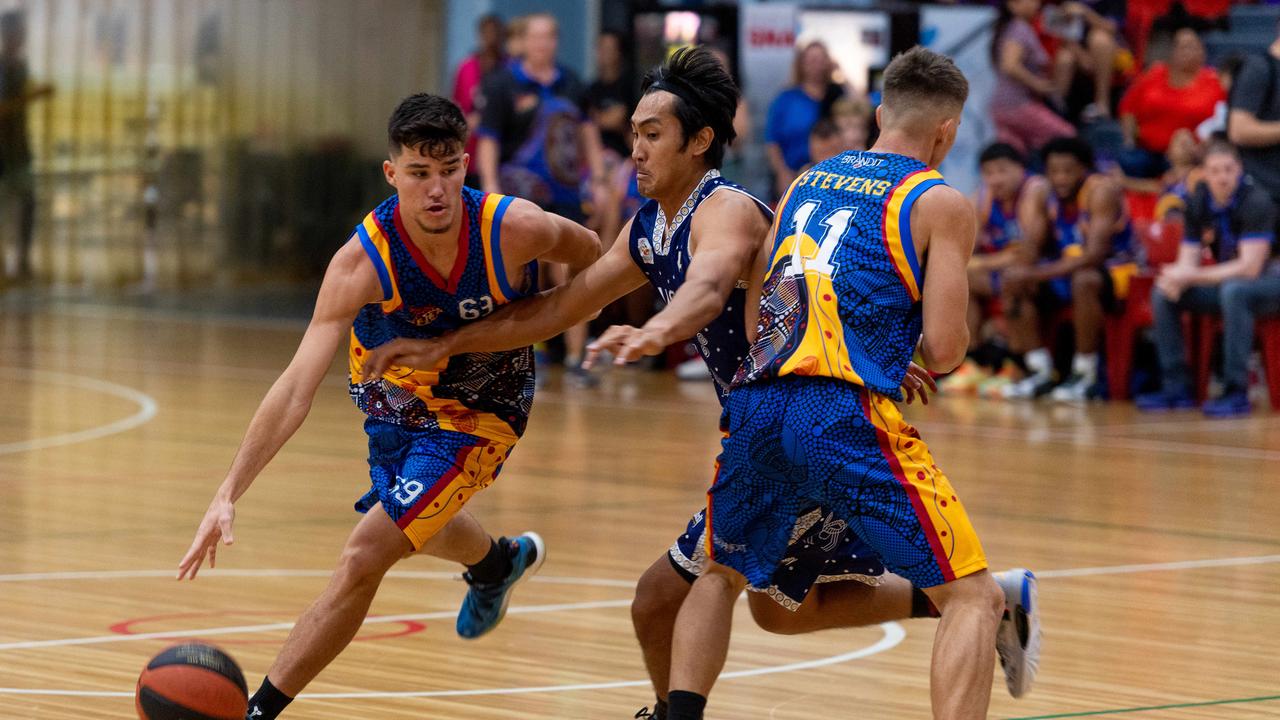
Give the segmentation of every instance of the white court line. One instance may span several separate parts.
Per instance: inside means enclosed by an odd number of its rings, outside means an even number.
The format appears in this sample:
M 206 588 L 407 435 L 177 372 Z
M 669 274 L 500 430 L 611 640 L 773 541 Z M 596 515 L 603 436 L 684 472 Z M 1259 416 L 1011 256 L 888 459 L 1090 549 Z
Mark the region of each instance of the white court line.
M 78 571 L 12 574 L 0 575 L 0 583 L 74 580 L 176 578 L 176 570 L 119 570 L 115 571 Z M 210 569 L 201 571 L 200 577 L 330 577 L 333 570 L 281 569 Z M 633 589 L 636 582 L 603 578 L 582 578 L 538 575 L 530 579 L 535 583 L 558 584 Z M 391 578 L 440 580 L 462 580 L 458 572 L 393 570 L 385 575 Z
M 1155 563 L 1054 570 L 1035 572 L 1037 579 L 1052 578 L 1063 578 L 1161 571 L 1169 571 L 1280 563 L 1280 555 L 1195 560 L 1161 563 Z
M 75 638 L 0 643 L 0 651 L 88 645 L 164 639 L 179 639 L 288 630 L 293 629 L 294 622 L 260 624 L 133 634 L 120 634 Z M 631 605 L 631 599 L 564 603 L 510 607 L 507 614 L 530 614 L 561 611 L 625 607 Z M 456 610 L 373 617 L 367 617 L 362 624 L 367 625 L 454 618 L 458 615 Z
M 632 680 L 523 687 L 462 689 L 426 691 L 380 691 L 333 693 L 302 693 L 298 699 L 350 699 L 451 697 L 485 695 L 504 695 L 594 690 L 649 686 L 651 680 Z M 823 658 L 780 665 L 725 672 L 720 679 L 737 679 L 819 668 L 859 659 L 887 651 L 900 644 L 906 635 L 904 628 L 897 622 L 889 622 L 878 625 L 884 634 L 881 639 L 871 645 L 848 652 Z M 36 696 L 121 697 L 133 697 L 135 692 L 115 691 L 77 691 L 50 689 L 0 688 L 0 694 Z M 512 608 L 507 612 L 516 613 L 519 608 Z
M 119 384 L 69 373 L 55 373 L 32 369 L 0 368 L 0 376 L 15 377 L 22 376 L 25 380 L 32 376 L 85 390 L 99 392 L 125 399 L 138 405 L 138 411 L 123 419 L 100 426 L 80 431 L 8 443 L 0 444 L 0 455 L 24 452 L 79 443 L 102 438 L 131 430 L 152 420 L 157 413 L 158 405 L 152 397 L 138 390 Z

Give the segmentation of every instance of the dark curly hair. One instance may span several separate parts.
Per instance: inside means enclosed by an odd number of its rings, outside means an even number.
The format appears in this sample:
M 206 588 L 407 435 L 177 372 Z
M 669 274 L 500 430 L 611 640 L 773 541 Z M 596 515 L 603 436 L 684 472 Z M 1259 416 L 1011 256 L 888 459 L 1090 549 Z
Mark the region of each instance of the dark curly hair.
M 441 96 L 424 93 L 419 93 L 407 97 L 399 103 L 388 121 L 388 142 L 391 155 L 398 155 L 403 147 L 423 152 L 433 158 L 443 159 L 461 150 L 465 145 L 468 133 L 467 122 L 461 110 L 451 101 Z

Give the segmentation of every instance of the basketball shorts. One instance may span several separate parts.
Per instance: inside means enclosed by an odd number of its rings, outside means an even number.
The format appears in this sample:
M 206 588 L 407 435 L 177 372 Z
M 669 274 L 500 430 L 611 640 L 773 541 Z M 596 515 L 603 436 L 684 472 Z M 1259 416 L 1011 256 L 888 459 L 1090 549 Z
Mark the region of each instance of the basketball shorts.
M 489 486 L 496 478 L 512 447 L 489 439 L 447 430 L 410 428 L 367 418 L 364 426 L 369 439 L 370 490 L 355 503 L 355 509 L 362 514 L 379 504 L 406 535 L 416 550 L 444 526 L 478 492 Z
M 722 443 L 716 478 L 708 494 L 706 551 L 712 560 L 737 570 L 755 587 L 767 587 L 784 565 L 797 518 L 814 506 L 826 508 L 878 557 L 886 569 L 922 588 L 933 587 L 987 568 L 982 546 L 953 487 L 936 465 L 916 430 L 905 422 L 893 401 L 862 387 L 827 378 L 787 376 L 731 390 L 727 402 L 728 435 Z
M 885 568 L 876 555 L 849 530 L 847 524 L 824 509 L 816 507 L 800 514 L 792 529 L 783 559 L 778 570 L 765 586 L 752 585 L 749 589 L 764 593 L 789 610 L 797 610 L 814 584 L 852 580 L 871 585 L 880 585 Z M 669 548 L 668 557 L 676 571 L 691 583 L 701 574 L 707 559 L 705 540 L 705 511 L 699 511 L 690 520 L 685 532 Z
M 1115 312 L 1119 307 L 1121 302 L 1127 298 L 1130 281 L 1138 272 L 1137 263 L 1121 260 L 1107 262 L 1103 268 L 1102 277 L 1101 299 L 1104 309 L 1109 312 Z M 1049 279 L 1042 288 L 1042 307 L 1060 307 L 1070 304 L 1073 295 L 1070 275 Z

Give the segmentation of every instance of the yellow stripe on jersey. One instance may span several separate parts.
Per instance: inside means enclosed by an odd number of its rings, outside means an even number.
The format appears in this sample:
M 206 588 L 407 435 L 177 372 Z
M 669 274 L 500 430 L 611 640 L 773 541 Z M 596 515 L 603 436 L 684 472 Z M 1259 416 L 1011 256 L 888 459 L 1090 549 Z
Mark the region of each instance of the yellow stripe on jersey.
M 914 246 L 909 248 L 904 244 L 910 241 L 909 216 L 903 217 L 903 206 L 909 196 L 920 184 L 932 180 L 941 180 L 943 176 L 935 170 L 925 170 L 913 174 L 904 179 L 893 191 L 886 205 L 884 227 L 884 238 L 887 249 L 894 266 L 908 290 L 913 300 L 919 300 L 921 296 L 919 280 L 906 253 L 916 254 Z
M 510 300 L 502 291 L 502 285 L 498 280 L 496 269 L 496 260 L 493 253 L 492 234 L 495 214 L 504 196 L 499 194 L 491 193 L 485 196 L 481 212 L 481 222 L 480 226 L 489 288 L 497 304 L 506 304 Z
M 362 222 L 363 227 L 370 241 L 377 251 L 383 263 L 384 269 L 390 281 L 391 289 L 391 297 L 381 303 L 383 313 L 390 313 L 401 307 L 402 301 L 399 291 L 388 237 L 384 234 L 373 213 L 369 213 Z

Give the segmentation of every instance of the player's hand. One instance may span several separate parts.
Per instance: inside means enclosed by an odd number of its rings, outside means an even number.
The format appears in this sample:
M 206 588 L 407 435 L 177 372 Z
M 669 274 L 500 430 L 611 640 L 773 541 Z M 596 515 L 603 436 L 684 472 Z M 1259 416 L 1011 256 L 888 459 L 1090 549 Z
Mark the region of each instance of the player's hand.
M 422 369 L 433 368 L 452 353 L 448 341 L 443 338 L 427 340 L 420 339 L 396 338 L 369 351 L 362 369 L 362 382 L 367 382 L 381 378 L 392 366 L 404 366 Z
M 936 394 L 937 390 L 936 382 L 928 370 L 913 362 L 909 366 L 901 388 L 906 404 L 911 404 L 917 396 L 925 406 L 929 403 L 929 391 Z
M 596 340 L 588 345 L 582 367 L 586 369 L 593 367 L 603 351 L 613 355 L 615 365 L 625 365 L 647 355 L 656 355 L 665 350 L 666 344 L 658 331 L 653 329 L 619 325 L 611 327 Z
M 211 569 L 216 566 L 216 550 L 220 539 L 225 545 L 231 545 L 234 541 L 232 530 L 235 515 L 234 504 L 229 500 L 215 497 L 205 514 L 188 551 L 179 564 L 177 580 L 188 578 L 194 580 L 207 555 Z
M 1023 291 L 1029 289 L 1033 282 L 1033 277 L 1031 268 L 1023 265 L 1013 265 L 1003 270 L 1000 275 L 1000 283 L 1002 287 L 1008 291 L 1013 292 Z

